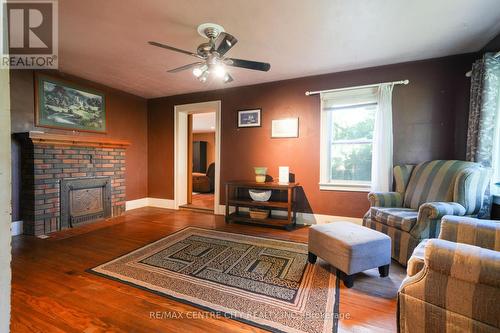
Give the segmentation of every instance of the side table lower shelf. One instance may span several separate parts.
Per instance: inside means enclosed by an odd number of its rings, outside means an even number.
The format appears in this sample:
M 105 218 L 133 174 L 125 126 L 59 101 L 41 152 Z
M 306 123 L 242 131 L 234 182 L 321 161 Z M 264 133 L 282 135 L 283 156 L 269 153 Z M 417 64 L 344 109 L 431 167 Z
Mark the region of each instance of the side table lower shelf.
M 296 225 L 297 206 L 295 200 L 298 183 L 286 183 L 270 182 L 258 183 L 251 181 L 230 181 L 225 184 L 226 203 L 225 216 L 226 223 L 235 222 L 282 228 L 288 230 L 292 230 Z M 254 201 L 252 197 L 249 193 L 250 189 L 264 191 L 271 191 L 271 194 L 266 201 Z M 252 218 L 246 209 L 265 209 L 271 211 L 269 217 L 262 219 Z M 273 214 L 273 210 L 286 212 L 286 216 Z M 234 207 L 235 213 L 230 213 L 230 207 Z
M 251 218 L 248 212 L 241 211 L 237 213 L 236 212 L 229 214 L 226 218 L 226 222 L 239 222 L 251 224 L 256 224 L 264 226 L 279 227 L 288 230 L 292 230 L 295 226 L 295 222 L 289 223 L 287 217 L 283 216 L 284 217 L 278 216 L 271 216 L 265 219 L 257 219 Z

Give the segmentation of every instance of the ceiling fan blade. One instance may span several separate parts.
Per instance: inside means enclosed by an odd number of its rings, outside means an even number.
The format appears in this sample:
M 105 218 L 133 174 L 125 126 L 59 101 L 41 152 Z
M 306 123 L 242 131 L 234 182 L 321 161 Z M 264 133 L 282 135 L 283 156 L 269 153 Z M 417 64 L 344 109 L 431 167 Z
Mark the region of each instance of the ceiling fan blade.
M 219 35 L 215 41 L 215 50 L 221 57 L 235 45 L 238 41 L 235 37 L 227 33 L 223 32 L 219 34 Z
M 198 58 L 202 59 L 204 58 L 196 53 L 180 49 L 170 46 L 156 42 L 152 41 L 147 42 L 151 45 L 159 47 L 184 54 L 193 56 Z
M 190 69 L 204 64 L 203 62 L 197 62 L 195 63 L 189 64 L 176 68 L 167 71 L 170 73 L 176 73 L 181 71 Z
M 227 75 L 227 79 L 225 79 L 224 83 L 226 83 L 226 84 L 231 82 L 235 80 L 233 78 L 229 73 L 225 74 Z
M 269 63 L 267 63 L 252 61 L 240 59 L 230 58 L 226 58 L 225 61 L 226 65 L 236 67 L 244 68 L 254 70 L 265 71 L 269 71 L 270 67 L 271 67 Z

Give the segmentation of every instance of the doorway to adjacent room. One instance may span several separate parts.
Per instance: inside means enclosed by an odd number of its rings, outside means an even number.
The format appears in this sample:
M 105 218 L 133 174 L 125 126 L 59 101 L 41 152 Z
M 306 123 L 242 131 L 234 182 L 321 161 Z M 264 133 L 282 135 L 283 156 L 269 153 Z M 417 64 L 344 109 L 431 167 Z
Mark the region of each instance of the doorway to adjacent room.
M 175 106 L 175 191 L 175 207 L 218 214 L 220 185 L 220 101 L 215 101 Z

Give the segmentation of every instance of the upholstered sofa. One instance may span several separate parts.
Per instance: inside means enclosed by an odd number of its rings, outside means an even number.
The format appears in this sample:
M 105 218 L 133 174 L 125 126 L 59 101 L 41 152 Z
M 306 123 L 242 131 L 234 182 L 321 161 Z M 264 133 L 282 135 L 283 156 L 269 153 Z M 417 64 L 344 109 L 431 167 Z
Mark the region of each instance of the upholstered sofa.
M 500 332 L 500 223 L 496 221 L 481 220 L 467 217 L 445 216 L 442 220 L 439 238 L 422 241 L 415 250 L 408 263 L 407 276 L 400 287 L 398 295 L 398 325 L 400 333 L 439 332 Z
M 390 236 L 392 241 L 391 251 L 392 258 L 405 266 L 414 249 L 425 238 L 436 238 L 439 232 L 441 218 L 445 215 L 470 216 L 476 216 L 482 205 L 484 193 L 489 181 L 490 170 L 476 163 L 454 160 L 435 160 L 421 163 L 417 165 L 401 165 L 394 168 L 395 191 L 386 193 L 376 192 L 369 192 L 370 209 L 363 218 L 363 225 L 382 232 Z
M 208 168 L 206 174 L 192 172 L 192 188 L 193 192 L 204 193 L 211 193 L 214 191 L 214 187 L 215 181 L 214 183 L 215 173 L 215 163 L 211 163 Z

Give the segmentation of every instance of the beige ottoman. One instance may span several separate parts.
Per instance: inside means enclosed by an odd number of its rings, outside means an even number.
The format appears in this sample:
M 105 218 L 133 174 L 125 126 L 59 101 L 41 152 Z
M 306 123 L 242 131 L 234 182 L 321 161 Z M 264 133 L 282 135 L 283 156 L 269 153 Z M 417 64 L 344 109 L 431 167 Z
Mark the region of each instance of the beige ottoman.
M 309 230 L 308 257 L 310 263 L 314 264 L 318 256 L 326 261 L 338 270 L 337 272 L 343 280 L 346 287 L 350 288 L 353 284 L 353 274 L 366 270 L 378 267 L 380 276 L 384 277 L 388 276 L 391 259 L 391 240 L 389 236 L 377 231 L 363 226 L 348 222 L 335 222 L 327 224 L 311 226 Z

